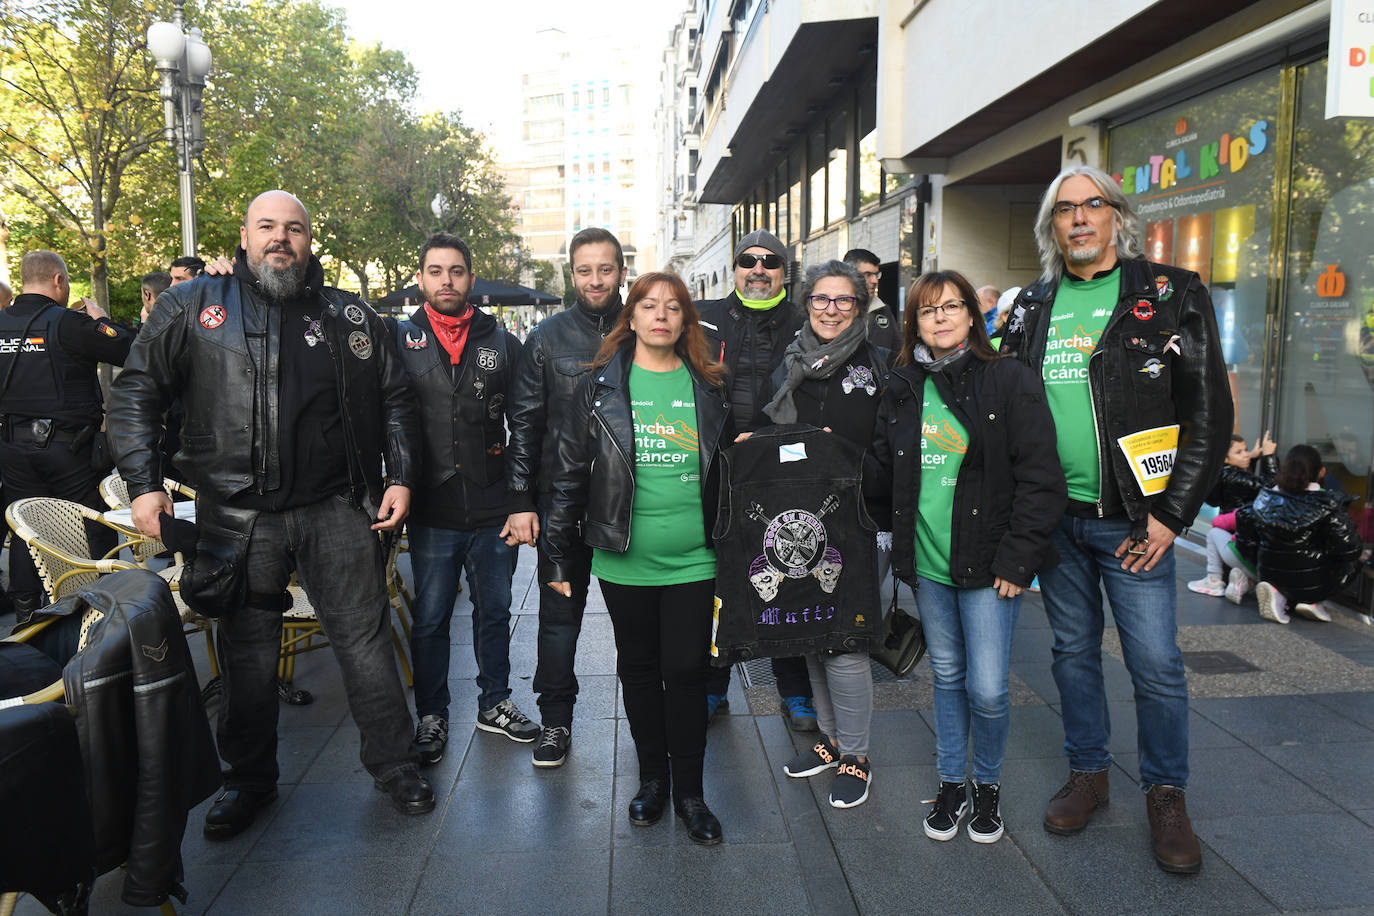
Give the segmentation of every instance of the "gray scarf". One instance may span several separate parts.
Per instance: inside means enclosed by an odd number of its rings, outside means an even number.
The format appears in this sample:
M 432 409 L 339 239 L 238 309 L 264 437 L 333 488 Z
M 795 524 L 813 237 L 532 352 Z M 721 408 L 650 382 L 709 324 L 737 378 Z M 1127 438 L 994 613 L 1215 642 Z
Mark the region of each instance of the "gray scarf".
M 936 359 L 930 349 L 923 343 L 917 342 L 913 348 L 912 358 L 914 363 L 921 366 L 929 373 L 939 372 L 952 367 L 969 355 L 970 351 L 967 346 L 960 346 L 944 356 Z
M 805 379 L 828 379 L 868 338 L 868 323 L 863 313 L 856 313 L 852 323 L 832 340 L 823 343 L 817 336 L 809 321 L 801 328 L 797 337 L 785 350 L 782 363 L 786 368 L 786 377 L 772 400 L 763 408 L 763 412 L 776 424 L 792 424 L 798 419 L 793 393 Z

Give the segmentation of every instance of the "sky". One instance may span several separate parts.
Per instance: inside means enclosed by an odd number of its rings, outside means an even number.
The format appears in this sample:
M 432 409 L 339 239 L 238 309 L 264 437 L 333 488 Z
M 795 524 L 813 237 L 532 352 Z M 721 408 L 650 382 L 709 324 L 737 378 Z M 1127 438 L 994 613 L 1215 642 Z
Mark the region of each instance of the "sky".
M 538 30 L 559 27 L 573 39 L 593 42 L 609 33 L 641 40 L 652 63 L 667 42 L 668 32 L 685 7 L 679 0 L 593 0 L 577 4 L 561 0 L 446 0 L 322 0 L 346 11 L 351 36 L 363 42 L 380 41 L 385 47 L 404 51 L 419 74 L 421 103 L 425 109 L 460 110 L 467 124 L 490 132 L 499 145 L 500 138 L 512 136 L 519 127 L 520 73 L 536 63 L 520 52 Z M 657 82 L 657 66 L 646 64 L 645 80 Z

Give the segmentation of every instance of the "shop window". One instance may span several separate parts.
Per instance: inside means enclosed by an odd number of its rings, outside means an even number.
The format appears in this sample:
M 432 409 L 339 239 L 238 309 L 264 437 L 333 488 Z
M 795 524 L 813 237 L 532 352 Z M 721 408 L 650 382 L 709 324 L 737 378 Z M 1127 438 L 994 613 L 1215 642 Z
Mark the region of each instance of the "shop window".
M 1253 441 L 1261 433 L 1265 379 L 1265 324 L 1270 271 L 1271 234 L 1280 88 L 1279 71 L 1268 69 L 1161 112 L 1115 128 L 1110 133 L 1110 170 L 1142 219 L 1145 254 L 1152 261 L 1177 265 L 1197 272 L 1211 293 L 1236 410 L 1236 430 Z
M 1330 477 L 1357 497 L 1354 511 L 1361 514 L 1370 490 L 1374 405 L 1374 157 L 1374 122 L 1357 118 L 1325 118 L 1326 61 L 1297 68 L 1297 120 L 1294 140 L 1292 185 L 1279 382 L 1278 438 L 1281 453 L 1300 441 L 1318 448 Z
M 858 209 L 879 201 L 882 191 L 882 175 L 877 149 L 876 116 L 876 85 L 869 83 L 860 92 L 858 135 L 858 182 L 859 188 Z
M 801 151 L 798 149 L 789 154 L 787 166 L 788 170 L 787 188 L 788 200 L 788 243 L 794 243 L 800 240 L 802 232 L 802 191 L 801 176 L 803 171 Z
M 810 171 L 809 184 L 809 210 L 808 235 L 823 230 L 826 224 L 826 171 L 827 161 L 824 130 L 813 131 L 808 148 L 807 166 Z
M 848 109 L 834 113 L 830 120 L 827 135 L 829 145 L 827 168 L 828 172 L 827 185 L 827 223 L 833 223 L 844 219 L 848 216 L 849 162 L 850 115 Z

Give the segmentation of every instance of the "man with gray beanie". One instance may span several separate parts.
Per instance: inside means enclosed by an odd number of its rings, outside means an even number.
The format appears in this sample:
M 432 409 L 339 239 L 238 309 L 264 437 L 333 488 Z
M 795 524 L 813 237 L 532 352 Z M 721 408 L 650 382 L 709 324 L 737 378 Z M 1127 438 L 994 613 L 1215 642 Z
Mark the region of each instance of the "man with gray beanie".
M 729 391 L 734 422 L 738 431 L 750 431 L 771 423 L 761 410 L 765 401 L 760 397 L 765 385 L 805 321 L 805 316 L 786 296 L 784 286 L 788 265 L 787 248 L 773 233 L 757 229 L 741 238 L 734 250 L 735 291 L 723 299 L 696 303 L 712 357 L 721 361 L 730 374 Z M 791 727 L 799 732 L 818 730 L 806 665 L 801 658 L 773 659 L 773 669 L 784 715 Z M 729 705 L 726 698 L 730 669 L 710 667 L 706 674 L 708 721 Z

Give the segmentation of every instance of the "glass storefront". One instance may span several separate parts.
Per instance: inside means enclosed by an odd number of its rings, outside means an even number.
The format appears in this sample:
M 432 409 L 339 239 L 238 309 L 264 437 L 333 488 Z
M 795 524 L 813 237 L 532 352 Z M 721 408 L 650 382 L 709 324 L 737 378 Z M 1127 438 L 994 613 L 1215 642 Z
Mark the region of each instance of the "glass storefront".
M 1366 119 L 1324 117 L 1326 60 L 1270 68 L 1139 119 L 1113 126 L 1109 133 L 1109 168 L 1143 219 L 1146 257 L 1196 270 L 1212 294 L 1236 408 L 1236 430 L 1252 442 L 1266 429 L 1272 429 L 1281 451 L 1304 441 L 1320 450 L 1328 470 L 1328 485 L 1353 494 L 1351 510 L 1367 543 L 1374 539 L 1366 499 L 1374 499 L 1370 458 L 1374 450 L 1374 124 Z M 1286 123 L 1279 112 L 1293 112 Z

